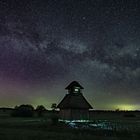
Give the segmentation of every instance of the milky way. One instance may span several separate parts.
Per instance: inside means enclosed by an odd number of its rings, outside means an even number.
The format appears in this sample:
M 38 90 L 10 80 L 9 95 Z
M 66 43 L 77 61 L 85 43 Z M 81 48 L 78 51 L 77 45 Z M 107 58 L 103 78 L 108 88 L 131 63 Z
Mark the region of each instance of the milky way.
M 58 103 L 66 93 L 64 89 L 67 84 L 72 81 L 75 80 L 79 81 L 85 88 L 83 92 L 86 97 L 95 109 L 114 109 L 118 108 L 123 109 L 140 109 L 139 99 L 140 101 L 140 48 L 140 18 L 139 14 L 140 10 L 140 2 L 137 0 L 76 0 L 48 0 L 44 1 L 38 0 L 23 1 L 13 0 L 10 1 L 2 0 L 0 2 L 0 88 L 0 106 L 14 106 L 17 104 L 27 103 L 35 105 L 42 104 L 49 108 L 53 102 Z

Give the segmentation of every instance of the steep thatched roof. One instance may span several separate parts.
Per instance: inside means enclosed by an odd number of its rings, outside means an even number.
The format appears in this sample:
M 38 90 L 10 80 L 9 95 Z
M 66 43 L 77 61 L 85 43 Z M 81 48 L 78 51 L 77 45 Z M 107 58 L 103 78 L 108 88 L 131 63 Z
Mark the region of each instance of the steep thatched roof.
M 66 94 L 64 98 L 62 100 L 58 105 L 57 108 L 64 109 L 92 109 L 92 107 L 87 101 L 82 94 L 83 93 L 76 93 L 78 94 L 71 93 L 70 94 Z
M 80 89 L 85 89 L 76 81 L 74 81 L 70 83 L 65 89 L 70 89 L 74 87 L 80 87 Z

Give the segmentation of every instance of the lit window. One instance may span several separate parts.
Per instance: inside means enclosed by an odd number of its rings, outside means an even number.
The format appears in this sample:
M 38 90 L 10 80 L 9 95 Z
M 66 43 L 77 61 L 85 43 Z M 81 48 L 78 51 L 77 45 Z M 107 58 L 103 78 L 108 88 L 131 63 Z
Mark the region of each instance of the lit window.
M 76 88 L 74 89 L 76 93 L 77 92 L 80 90 Z

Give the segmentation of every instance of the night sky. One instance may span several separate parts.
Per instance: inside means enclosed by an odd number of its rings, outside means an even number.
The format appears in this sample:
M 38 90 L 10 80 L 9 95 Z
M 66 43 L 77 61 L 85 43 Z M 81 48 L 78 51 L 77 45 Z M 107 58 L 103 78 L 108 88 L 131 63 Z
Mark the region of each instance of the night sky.
M 52 103 L 58 103 L 64 96 L 68 92 L 64 89 L 71 81 L 76 80 L 84 87 L 83 93 L 86 98 L 93 107 L 95 109 L 111 109 L 140 110 L 140 0 L 43 0 L 0 0 L 0 107 L 14 107 L 15 105 L 26 104 L 31 104 L 35 106 L 42 105 L 49 109 Z

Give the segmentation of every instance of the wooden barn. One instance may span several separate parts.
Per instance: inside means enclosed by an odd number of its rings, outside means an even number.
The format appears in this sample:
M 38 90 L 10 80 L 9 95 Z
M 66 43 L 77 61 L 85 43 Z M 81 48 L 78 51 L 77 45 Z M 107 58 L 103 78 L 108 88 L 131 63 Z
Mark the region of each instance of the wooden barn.
M 92 109 L 92 107 L 85 98 L 82 93 L 82 89 L 85 89 L 76 81 L 74 81 L 68 85 L 65 89 L 69 91 L 68 92 L 59 104 L 58 104 L 57 108 L 61 109 L 60 110 L 60 118 L 63 120 L 88 120 L 89 118 L 89 109 Z

